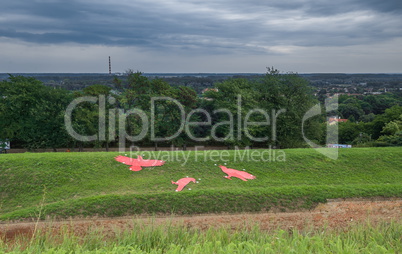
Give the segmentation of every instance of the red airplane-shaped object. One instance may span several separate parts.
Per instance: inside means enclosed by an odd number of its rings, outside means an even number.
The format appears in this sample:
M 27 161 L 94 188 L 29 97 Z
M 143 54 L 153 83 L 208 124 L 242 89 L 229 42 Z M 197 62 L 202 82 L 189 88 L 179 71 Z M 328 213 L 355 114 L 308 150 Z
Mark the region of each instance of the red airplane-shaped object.
M 223 176 L 226 178 L 232 180 L 231 177 L 236 177 L 244 181 L 247 181 L 247 179 L 255 179 L 256 177 L 246 172 L 233 169 L 225 167 L 221 165 L 219 166 L 223 172 L 227 174 L 227 176 Z
M 158 160 L 145 160 L 140 156 L 139 155 L 137 159 L 135 159 L 128 157 L 122 156 L 118 156 L 114 158 L 117 161 L 127 165 L 131 165 L 130 170 L 134 171 L 138 171 L 142 170 L 142 167 L 147 167 L 160 166 L 164 164 L 165 162 L 166 161 Z
M 171 181 L 172 184 L 174 184 L 178 185 L 177 189 L 175 191 L 177 192 L 182 190 L 189 182 L 193 182 L 196 183 L 196 180 L 193 178 L 185 177 L 187 178 L 182 178 L 177 181 L 178 182 Z

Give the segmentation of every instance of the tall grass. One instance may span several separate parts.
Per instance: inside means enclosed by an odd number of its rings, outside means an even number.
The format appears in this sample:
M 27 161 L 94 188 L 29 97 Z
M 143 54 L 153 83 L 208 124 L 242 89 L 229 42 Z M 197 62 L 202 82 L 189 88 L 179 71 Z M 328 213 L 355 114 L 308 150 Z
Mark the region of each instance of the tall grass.
M 66 228 L 57 234 L 49 230 L 40 232 L 32 240 L 20 237 L 12 241 L 0 241 L 0 252 L 21 253 L 377 253 L 399 253 L 402 249 L 401 242 L 402 224 L 393 222 L 385 222 L 374 225 L 368 224 L 357 224 L 343 230 L 335 229 L 285 230 L 279 229 L 272 231 L 263 231 L 257 225 L 246 228 L 230 229 L 226 227 L 215 227 L 204 230 L 168 223 L 162 224 L 135 222 L 134 220 L 129 230 L 120 231 L 116 229 L 107 233 L 101 228 L 94 228 L 85 235 L 79 235 Z

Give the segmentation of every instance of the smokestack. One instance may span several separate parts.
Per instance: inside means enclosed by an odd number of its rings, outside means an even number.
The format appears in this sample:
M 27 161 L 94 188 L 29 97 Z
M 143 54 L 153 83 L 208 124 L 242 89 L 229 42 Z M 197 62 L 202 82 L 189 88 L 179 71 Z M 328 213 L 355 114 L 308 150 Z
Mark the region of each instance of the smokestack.
M 109 75 L 111 75 L 111 58 L 109 55 Z

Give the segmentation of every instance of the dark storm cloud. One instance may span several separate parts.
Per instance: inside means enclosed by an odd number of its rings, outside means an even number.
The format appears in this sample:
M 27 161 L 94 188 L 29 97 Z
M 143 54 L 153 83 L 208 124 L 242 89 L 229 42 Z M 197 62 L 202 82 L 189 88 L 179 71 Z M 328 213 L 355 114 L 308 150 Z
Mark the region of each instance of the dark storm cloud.
M 233 6 L 237 6 L 243 9 L 257 10 L 265 8 L 268 6 L 276 9 L 280 11 L 294 10 L 298 10 L 300 9 L 305 11 L 311 15 L 334 14 L 362 10 L 369 10 L 386 13 L 401 12 L 402 10 L 402 1 L 398 0 L 340 0 L 336 1 L 320 0 L 289 0 L 285 1 L 259 0 L 252 0 L 241 2 L 237 2 L 230 0 L 221 2 Z
M 372 10 L 375 10 L 381 12 L 401 13 L 402 11 L 402 2 L 399 0 L 361 0 L 355 2 L 358 3 Z
M 230 51 L 270 52 L 269 47 L 280 45 L 309 46 L 335 46 L 365 44 L 395 38 L 401 36 L 401 2 L 388 0 L 382 1 L 367 0 L 313 1 L 302 0 L 282 1 L 264 1 L 254 0 L 241 2 L 232 0 L 204 1 L 93 1 L 86 0 L 66 1 L 30 1 L 6 1 L 0 11 L 0 37 L 16 39 L 23 41 L 42 44 L 53 44 L 70 43 L 121 46 L 136 46 L 155 49 L 176 49 L 197 50 L 216 53 Z
M 396 14 L 402 12 L 402 2 L 398 0 L 385 0 L 381 1 L 375 0 L 341 0 L 335 1 L 320 0 L 316 1 L 307 1 L 299 8 L 303 8 L 307 14 L 312 15 L 322 16 L 329 15 L 334 15 L 344 13 L 360 11 L 371 11 L 384 14 L 390 14 L 394 13 Z
M 71 1 L 47 3 L 43 2 L 27 1 L 26 5 L 18 6 L 15 4 L 10 4 L 3 9 L 6 17 L 12 21 L 1 20 L 2 26 L 8 29 L 0 29 L 0 36 L 14 38 L 30 42 L 49 44 L 58 43 L 78 43 L 89 44 L 122 45 L 126 44 L 137 45 L 141 45 L 149 42 L 148 40 L 152 39 L 152 34 L 149 30 L 144 28 L 147 26 L 156 28 L 153 24 L 147 24 L 147 19 L 139 13 L 132 13 L 133 17 L 123 11 L 109 7 L 99 8 L 97 4 L 91 5 Z

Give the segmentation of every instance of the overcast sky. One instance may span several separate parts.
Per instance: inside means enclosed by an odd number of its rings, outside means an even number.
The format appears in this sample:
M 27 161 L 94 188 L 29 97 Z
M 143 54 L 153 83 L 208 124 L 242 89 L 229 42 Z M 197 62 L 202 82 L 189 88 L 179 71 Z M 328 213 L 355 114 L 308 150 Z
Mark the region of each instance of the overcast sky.
M 86 72 L 97 73 L 108 72 L 108 55 L 112 60 L 112 72 L 121 72 L 130 69 L 146 72 L 241 72 L 264 73 L 268 65 L 283 71 L 292 71 L 301 73 L 324 72 L 367 73 L 402 73 L 402 0 L 340 0 L 336 1 L 320 0 L 213 0 L 78 0 L 2 0 L 0 11 L 0 72 Z

